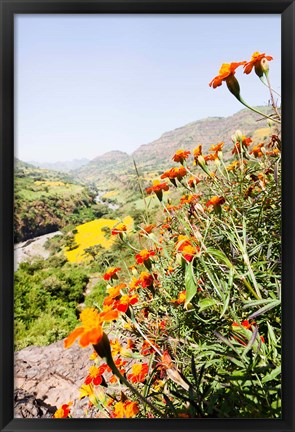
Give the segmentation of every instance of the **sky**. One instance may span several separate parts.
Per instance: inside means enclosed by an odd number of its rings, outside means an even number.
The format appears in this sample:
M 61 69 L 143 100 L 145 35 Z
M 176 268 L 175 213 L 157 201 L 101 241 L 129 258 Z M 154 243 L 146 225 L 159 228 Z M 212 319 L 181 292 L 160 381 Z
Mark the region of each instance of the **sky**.
M 271 55 L 274 59 L 270 64 L 270 78 L 273 89 L 280 92 L 281 66 L 281 15 L 90 15 L 15 15 L 15 156 L 25 161 L 53 162 L 84 158 L 91 159 L 110 150 L 119 150 L 131 153 L 141 145 L 157 139 L 165 132 L 206 117 L 231 115 L 244 108 L 229 92 L 225 84 L 214 90 L 207 85 L 217 74 L 222 63 L 250 60 L 252 53 L 258 51 Z M 266 105 L 270 96 L 254 73 L 246 76 L 240 67 L 236 74 L 240 84 L 242 97 L 251 105 Z

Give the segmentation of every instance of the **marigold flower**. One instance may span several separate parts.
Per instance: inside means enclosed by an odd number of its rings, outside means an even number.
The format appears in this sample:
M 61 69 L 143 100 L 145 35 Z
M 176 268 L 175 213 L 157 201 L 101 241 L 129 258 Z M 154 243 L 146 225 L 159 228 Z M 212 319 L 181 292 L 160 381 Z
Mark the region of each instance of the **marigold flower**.
M 185 302 L 186 298 L 186 290 L 182 291 L 178 294 L 178 298 L 174 300 L 171 301 L 174 303 L 180 304 Z
M 153 186 L 146 188 L 146 190 L 147 194 L 151 194 L 153 192 L 155 193 L 160 201 L 162 201 L 163 193 L 163 191 L 168 191 L 169 189 L 169 187 L 167 183 L 166 182 L 160 183 L 160 181 L 158 180 L 154 180 L 153 182 Z
M 193 155 L 196 162 L 198 158 L 198 156 L 202 155 L 202 145 L 198 145 L 198 147 L 196 147 L 193 151 Z
M 110 340 L 111 350 L 113 358 L 114 357 L 118 354 L 120 354 L 122 347 L 118 339 L 114 340 Z
M 211 82 L 210 81 L 209 86 L 214 88 L 221 86 L 223 81 L 227 82 L 230 77 L 234 75 L 236 70 L 239 66 L 243 65 L 247 62 L 245 61 L 241 61 L 243 62 L 226 63 L 222 64 L 222 65 L 217 76 L 213 78 Z
M 71 408 L 69 407 L 74 403 L 72 402 L 67 403 L 69 404 L 64 404 L 57 410 L 55 412 L 53 417 L 56 418 L 68 418 L 70 413 Z
M 95 396 L 94 389 L 92 384 L 83 384 L 80 389 L 80 393 L 79 398 L 81 399 L 85 397 L 89 397 L 90 400 L 94 398 L 95 398 Z
M 115 404 L 113 414 L 112 412 L 113 417 L 118 418 L 131 418 L 136 416 L 136 415 L 139 411 L 138 403 L 136 402 L 126 401 L 124 402 L 120 401 Z
M 139 232 L 139 235 L 143 236 L 145 234 L 150 234 L 152 231 L 156 226 L 155 224 L 152 224 L 142 227 L 141 228 L 142 231 Z
M 109 297 L 114 298 L 115 298 L 121 295 L 121 290 L 127 287 L 128 286 L 124 283 L 122 283 L 113 287 L 109 287 L 107 290 Z
M 213 151 L 216 152 L 221 151 L 224 145 L 224 142 L 221 142 L 215 145 L 212 145 L 209 150 L 209 151 Z
M 194 188 L 195 188 L 196 185 L 202 181 L 199 178 L 191 176 L 188 181 L 188 183 L 189 187 Z
M 183 204 L 187 204 L 196 203 L 201 195 L 202 194 L 196 194 L 192 195 L 184 195 L 180 198 L 180 202 L 183 206 Z
M 274 157 L 279 155 L 280 154 L 280 150 L 277 148 L 276 148 L 271 151 L 266 152 L 267 155 L 270 156 Z
M 89 373 L 84 382 L 87 386 L 88 385 L 91 383 L 96 386 L 100 385 L 101 384 L 103 380 L 102 375 L 105 371 L 107 369 L 103 366 L 98 367 L 94 366 L 91 366 L 89 369 Z
M 214 160 L 218 159 L 218 157 L 217 153 L 215 153 L 213 154 L 204 155 L 204 157 L 203 155 L 205 162 L 212 161 L 216 161 Z
M 249 147 L 252 142 L 252 139 L 250 138 L 245 137 L 247 136 L 242 136 L 242 145 L 245 147 Z M 232 154 L 237 154 L 241 152 L 241 146 L 239 141 L 237 141 L 234 145 L 234 147 L 232 151 Z
M 207 201 L 206 206 L 209 207 L 211 205 L 215 206 L 219 206 L 225 203 L 225 198 L 221 196 L 214 196 L 209 200 Z
M 82 326 L 78 327 L 65 339 L 64 344 L 65 348 L 69 347 L 74 343 L 77 338 L 80 338 L 79 345 L 83 348 L 91 344 L 96 345 L 102 339 L 103 335 L 103 330 L 102 328 L 103 322 L 115 320 L 118 318 L 119 314 L 118 310 L 112 310 L 105 312 L 98 313 L 98 311 L 93 308 L 85 308 L 80 314 L 80 319 L 82 323 Z
M 175 162 L 180 162 L 181 164 L 183 163 L 185 159 L 187 159 L 191 152 L 180 149 L 181 150 L 177 150 L 172 158 Z
M 154 280 L 155 276 L 156 275 L 153 275 L 148 272 L 141 272 L 140 276 L 137 282 L 137 285 L 141 285 L 143 288 L 147 288 L 153 285 Z
M 199 248 L 198 247 L 193 245 L 191 241 L 185 236 L 180 235 L 178 238 L 178 242 L 176 247 L 177 251 L 182 253 L 183 256 L 186 261 L 190 262 L 192 261 L 194 256 L 199 252 Z
M 244 65 L 244 73 L 248 74 L 251 73 L 251 72 L 254 66 L 256 72 L 258 76 L 262 76 L 263 75 L 263 71 L 260 70 L 261 66 L 261 62 L 264 58 L 265 59 L 269 61 L 273 60 L 273 57 L 269 56 L 266 56 L 265 53 L 254 52 L 252 55 L 251 60 Z
M 255 326 L 255 323 L 254 320 L 251 324 L 248 320 L 243 320 L 241 323 L 242 327 L 243 327 L 247 330 L 253 331 L 253 327 Z M 240 343 L 245 346 L 247 345 L 247 341 L 243 340 L 235 335 L 234 334 L 234 338 Z M 232 325 L 233 330 L 237 330 L 238 331 L 240 326 L 237 322 L 233 322 Z M 263 336 L 260 336 L 260 341 L 261 339 L 262 343 L 265 343 L 265 340 Z M 243 337 L 242 335 L 241 337 Z
M 176 185 L 175 180 L 176 179 L 180 181 L 187 174 L 187 170 L 185 167 L 181 166 L 182 167 L 174 167 L 169 170 L 164 172 L 161 176 L 161 179 L 168 178 L 171 180 L 174 185 Z M 174 179 L 174 183 L 173 181 Z
M 253 324 L 250 324 L 248 320 L 243 320 L 241 323 L 242 326 L 246 329 L 251 329 L 252 325 Z M 240 327 L 240 325 L 238 323 L 234 322 L 232 324 L 233 327 Z
M 146 363 L 142 363 L 144 364 L 135 364 L 132 366 L 132 370 L 131 374 L 128 374 L 127 377 L 130 381 L 134 383 L 143 382 L 145 381 L 147 373 L 148 373 L 148 364 Z
M 261 151 L 263 150 L 261 150 L 264 145 L 264 143 L 261 143 L 253 147 L 251 151 L 249 153 L 254 155 L 255 157 L 259 157 L 263 156 L 264 153 Z
M 109 280 L 117 276 L 117 273 L 122 269 L 118 267 L 112 267 L 108 269 L 107 270 L 103 277 L 105 281 L 106 280 Z
M 146 192 L 149 194 L 153 192 L 160 192 L 164 190 L 165 191 L 167 191 L 169 188 L 168 184 L 166 182 L 160 183 L 160 181 L 156 180 L 153 181 L 153 186 L 146 188 Z
M 122 234 L 122 233 L 127 231 L 127 228 L 125 224 L 121 223 L 119 223 L 119 225 L 118 223 L 114 229 L 113 227 L 113 230 L 111 232 L 112 235 L 118 235 Z
M 157 347 L 157 345 L 153 342 L 155 341 L 149 341 L 152 342 L 150 344 L 148 340 L 144 340 L 144 341 L 141 348 L 140 353 L 144 356 L 151 354 L 154 352 L 155 352 L 155 350 L 151 344 L 152 343 L 153 345 Z
M 131 298 L 129 295 L 125 295 L 115 302 L 115 305 L 114 305 L 117 310 L 124 313 L 126 312 L 130 304 L 133 305 L 137 303 L 138 301 L 138 296 L 136 295 L 131 296 Z
M 146 261 L 152 256 L 155 256 L 155 252 L 151 250 L 142 249 L 136 256 L 136 260 L 137 264 L 142 264 Z

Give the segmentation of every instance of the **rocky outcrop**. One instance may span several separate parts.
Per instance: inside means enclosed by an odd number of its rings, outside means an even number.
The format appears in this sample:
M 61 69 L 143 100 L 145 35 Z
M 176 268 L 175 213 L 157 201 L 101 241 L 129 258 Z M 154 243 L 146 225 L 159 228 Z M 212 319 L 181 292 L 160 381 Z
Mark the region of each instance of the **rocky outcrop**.
M 28 418 L 51 417 L 57 408 L 70 401 L 75 401 L 73 408 L 74 417 L 83 417 L 83 411 L 87 403 L 83 400 L 79 401 L 79 389 L 88 373 L 88 369 L 91 363 L 89 357 L 92 352 L 92 348 L 81 349 L 76 343 L 66 351 L 63 346 L 63 340 L 44 347 L 31 346 L 15 353 L 15 416 Z

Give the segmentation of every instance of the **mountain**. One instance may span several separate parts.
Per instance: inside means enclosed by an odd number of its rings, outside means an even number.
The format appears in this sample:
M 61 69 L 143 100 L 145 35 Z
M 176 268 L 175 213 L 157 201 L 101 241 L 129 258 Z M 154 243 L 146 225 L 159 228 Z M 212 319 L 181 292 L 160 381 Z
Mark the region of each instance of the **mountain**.
M 102 182 L 107 178 L 107 184 L 121 182 L 134 172 L 133 158 L 137 166 L 145 170 L 160 170 L 169 167 L 173 163 L 171 158 L 175 151 L 181 148 L 192 151 L 197 145 L 202 144 L 204 154 L 212 144 L 216 144 L 221 141 L 225 142 L 225 150 L 232 146 L 231 137 L 236 130 L 240 129 L 244 134 L 253 138 L 253 140 L 260 139 L 268 135 L 269 131 L 266 121 L 257 114 L 247 109 L 244 109 L 231 116 L 227 117 L 211 117 L 195 121 L 173 130 L 166 132 L 156 140 L 150 143 L 141 145 L 130 156 L 126 153 L 119 151 L 112 151 L 97 157 L 79 169 L 72 172 L 73 175 L 86 182 L 93 182 L 102 188 Z M 261 111 L 267 113 L 271 112 L 271 107 L 256 107 Z
M 138 164 L 153 165 L 155 161 L 162 163 L 168 160 L 171 165 L 171 157 L 177 149 L 183 148 L 192 151 L 197 145 L 202 144 L 204 153 L 208 150 L 211 145 L 223 141 L 225 142 L 225 148 L 232 144 L 231 137 L 238 128 L 247 136 L 252 136 L 257 129 L 266 127 L 266 120 L 258 121 L 262 117 L 247 109 L 244 109 L 233 115 L 228 117 L 211 117 L 195 121 L 171 131 L 165 133 L 158 139 L 148 144 L 141 145 L 132 155 Z M 270 108 L 264 107 L 257 107 L 264 112 L 271 112 Z
M 90 160 L 86 158 L 81 158 L 83 159 L 76 159 L 69 161 L 46 162 L 29 161 L 28 163 L 35 167 L 39 168 L 48 169 L 56 171 L 65 172 L 67 173 L 71 171 L 79 168 L 89 163 L 91 161 Z

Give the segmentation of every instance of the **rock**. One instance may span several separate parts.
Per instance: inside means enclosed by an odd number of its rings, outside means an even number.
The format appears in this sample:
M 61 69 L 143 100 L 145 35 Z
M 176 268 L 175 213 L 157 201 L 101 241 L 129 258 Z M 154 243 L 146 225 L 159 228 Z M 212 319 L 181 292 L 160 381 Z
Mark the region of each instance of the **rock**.
M 40 400 L 37 399 L 32 395 L 21 389 L 17 389 L 15 393 L 14 400 L 15 404 L 14 415 L 15 418 L 51 418 L 57 408 L 44 403 Z
M 35 418 L 51 416 L 62 404 L 77 400 L 73 407 L 75 409 L 77 418 L 82 416 L 86 402 L 79 400 L 79 388 L 83 383 L 88 373 L 88 369 L 91 364 L 89 357 L 93 351 L 91 347 L 83 349 L 76 344 L 66 350 L 63 346 L 63 341 L 60 341 L 44 347 L 31 346 L 15 353 L 15 416 L 25 418 Z

